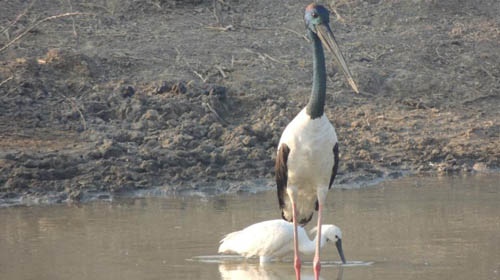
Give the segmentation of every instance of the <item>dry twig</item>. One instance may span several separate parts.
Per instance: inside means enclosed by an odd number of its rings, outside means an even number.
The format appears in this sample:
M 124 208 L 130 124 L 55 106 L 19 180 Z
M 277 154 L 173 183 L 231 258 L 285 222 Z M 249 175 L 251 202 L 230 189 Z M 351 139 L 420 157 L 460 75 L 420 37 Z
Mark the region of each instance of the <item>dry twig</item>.
M 194 74 L 198 76 L 203 82 L 204 83 L 208 80 L 209 76 L 208 75 L 205 79 L 200 73 L 196 72 L 198 71 L 192 70 Z
M 229 122 L 228 122 L 221 117 L 213 107 L 212 109 L 212 106 L 208 103 L 210 102 L 203 102 L 204 105 L 207 106 L 207 107 L 214 115 L 219 121 L 220 122 L 225 125 L 229 125 Z
M 229 31 L 234 29 L 233 26 L 234 25 L 230 25 L 223 27 L 219 27 L 207 26 L 204 28 L 209 29 L 216 30 L 226 32 L 224 31 Z
M 257 52 L 247 48 L 244 49 L 244 50 L 250 53 L 257 54 L 261 60 L 262 59 L 264 61 L 267 59 L 282 64 L 286 64 L 290 62 L 288 61 L 283 61 L 275 58 L 269 55 L 269 54 Z
M 0 83 L 0 87 L 4 85 L 6 83 L 12 79 L 13 79 L 14 76 L 10 76 L 10 77 L 1 82 Z
M 15 38 L 9 42 L 1 48 L 0 47 L 0 52 L 4 51 L 6 49 L 26 35 L 26 34 L 39 25 L 45 22 L 56 19 L 65 17 L 69 17 L 77 15 L 90 15 L 86 13 L 77 12 L 73 12 L 71 13 L 66 13 L 47 17 L 43 19 L 36 22 L 36 23 L 29 27 L 23 32 Z
M 294 30 L 287 28 L 283 27 L 279 27 L 281 28 L 277 28 L 279 29 L 293 33 L 299 36 L 300 37 L 301 37 L 308 42 L 310 42 L 309 38 L 303 34 L 300 33 Z
M 218 65 L 216 66 L 215 66 L 219 71 L 221 74 L 223 78 L 227 78 L 227 76 L 224 71 L 222 67 Z

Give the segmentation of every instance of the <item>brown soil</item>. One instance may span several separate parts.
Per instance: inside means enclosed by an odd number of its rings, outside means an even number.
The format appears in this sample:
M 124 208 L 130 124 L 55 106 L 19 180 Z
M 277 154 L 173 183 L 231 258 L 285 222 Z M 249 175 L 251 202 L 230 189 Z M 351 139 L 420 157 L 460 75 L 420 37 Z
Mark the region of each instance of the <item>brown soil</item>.
M 77 1 L 54 1 L 3 1 L 0 5 L 0 49 L 45 17 L 73 12 L 84 14 L 50 19 L 37 25 L 10 46 L 0 52 L 0 203 L 26 197 L 42 197 L 55 194 L 56 200 L 80 200 L 90 193 L 110 193 L 164 186 L 178 190 L 186 188 L 202 191 L 212 189 L 215 182 L 238 182 L 257 179 L 272 179 L 275 150 L 283 128 L 305 104 L 310 92 L 312 63 L 309 44 L 304 37 L 303 10 L 309 1 L 175 0 L 138 1 L 95 0 Z M 329 61 L 327 112 L 339 135 L 341 162 L 337 184 L 356 184 L 380 178 L 394 178 L 406 173 L 467 173 L 494 169 L 500 167 L 500 5 L 498 0 L 471 1 L 457 0 L 421 0 L 415 1 L 346 0 L 323 2 L 332 12 L 332 27 L 362 93 L 355 95 Z

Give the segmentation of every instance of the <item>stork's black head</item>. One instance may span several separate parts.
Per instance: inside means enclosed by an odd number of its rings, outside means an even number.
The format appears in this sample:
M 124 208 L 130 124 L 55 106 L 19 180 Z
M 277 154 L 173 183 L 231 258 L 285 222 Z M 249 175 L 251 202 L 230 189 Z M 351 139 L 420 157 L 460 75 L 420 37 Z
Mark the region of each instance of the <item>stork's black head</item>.
M 316 40 L 319 38 L 324 46 L 331 51 L 334 56 L 334 59 L 340 67 L 346 78 L 351 86 L 355 92 L 359 92 L 358 88 L 353 79 L 349 69 L 332 32 L 329 25 L 329 14 L 328 10 L 324 7 L 313 3 L 307 6 L 305 10 L 305 20 L 306 28 L 317 36 L 312 35 L 312 38 Z
M 306 7 L 304 19 L 306 24 L 306 27 L 312 31 L 316 33 L 315 25 L 316 26 L 322 24 L 328 25 L 330 20 L 329 19 L 329 11 L 323 6 L 319 5 L 312 3 L 314 4 L 311 4 Z

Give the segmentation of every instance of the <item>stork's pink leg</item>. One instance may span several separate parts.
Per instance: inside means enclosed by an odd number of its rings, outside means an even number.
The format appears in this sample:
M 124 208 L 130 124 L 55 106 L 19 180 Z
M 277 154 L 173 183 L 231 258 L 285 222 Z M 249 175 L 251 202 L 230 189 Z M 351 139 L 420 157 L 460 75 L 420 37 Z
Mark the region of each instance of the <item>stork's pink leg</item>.
M 318 212 L 317 225 L 317 229 L 316 248 L 315 255 L 313 263 L 314 270 L 315 280 L 318 280 L 321 268 L 320 257 L 320 246 L 321 236 L 322 216 L 322 212 L 323 204 L 321 201 L 319 204 Z
M 298 243 L 297 221 L 296 216 L 296 206 L 294 201 L 292 199 L 293 224 L 294 226 L 294 264 L 296 275 L 296 280 L 300 280 L 301 261 L 299 256 Z

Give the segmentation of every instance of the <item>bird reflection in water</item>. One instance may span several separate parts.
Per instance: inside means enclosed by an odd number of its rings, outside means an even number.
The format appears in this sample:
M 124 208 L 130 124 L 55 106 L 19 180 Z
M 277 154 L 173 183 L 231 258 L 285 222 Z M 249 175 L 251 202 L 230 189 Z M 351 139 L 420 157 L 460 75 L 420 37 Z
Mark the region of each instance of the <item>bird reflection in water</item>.
M 240 264 L 235 264 L 221 263 L 219 266 L 219 270 L 222 280 L 253 280 L 257 279 L 262 280 L 284 280 L 295 279 L 295 271 L 287 265 L 278 264 L 274 265 L 260 266 L 257 264 L 246 263 Z M 309 272 L 303 270 L 301 273 L 301 279 L 305 280 L 314 279 L 313 271 Z M 337 280 L 343 280 L 343 266 L 338 266 Z M 318 279 L 325 279 L 321 275 Z

